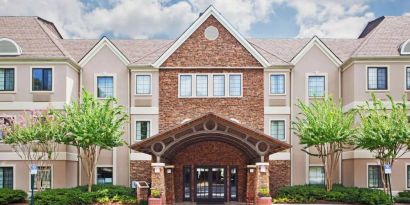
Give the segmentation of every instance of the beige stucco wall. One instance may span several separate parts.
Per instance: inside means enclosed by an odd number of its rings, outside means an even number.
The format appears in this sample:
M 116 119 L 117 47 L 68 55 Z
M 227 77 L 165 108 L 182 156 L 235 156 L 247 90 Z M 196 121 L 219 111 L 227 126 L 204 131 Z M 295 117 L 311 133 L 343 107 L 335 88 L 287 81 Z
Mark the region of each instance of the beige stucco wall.
M 339 72 L 338 68 L 317 46 L 313 46 L 295 66 L 292 70 L 292 94 L 291 98 L 292 112 L 292 120 L 295 120 L 300 111 L 295 105 L 300 100 L 303 102 L 308 102 L 307 95 L 307 74 L 326 74 L 326 87 L 328 95 L 332 96 L 335 100 L 339 100 Z M 292 133 L 292 140 L 291 138 L 292 150 L 291 162 L 292 168 L 292 184 L 304 184 L 308 182 L 308 168 L 310 163 L 316 164 L 317 160 L 310 158 L 303 152 L 300 150 L 304 147 L 299 144 L 299 139 L 296 135 Z

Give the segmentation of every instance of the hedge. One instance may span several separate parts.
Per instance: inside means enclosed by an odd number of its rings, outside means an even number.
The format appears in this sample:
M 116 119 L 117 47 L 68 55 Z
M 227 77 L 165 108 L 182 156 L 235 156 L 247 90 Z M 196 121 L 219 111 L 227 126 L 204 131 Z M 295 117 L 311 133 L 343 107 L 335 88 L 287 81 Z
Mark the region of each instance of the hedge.
M 6 205 L 12 203 L 25 202 L 25 201 L 27 197 L 27 193 L 21 190 L 15 190 L 7 188 L 0 188 L 0 205 Z
M 332 192 L 326 192 L 325 187 L 321 185 L 299 185 L 297 186 L 291 186 L 283 187 L 278 190 L 277 197 L 272 201 L 275 203 L 313 203 L 319 200 L 328 201 L 359 204 L 378 205 L 391 205 L 390 197 L 381 190 L 364 188 L 349 187 L 345 187 L 341 185 L 334 185 Z
M 92 192 L 87 192 L 87 186 L 82 186 L 74 188 L 58 189 L 51 189 L 40 192 L 35 195 L 35 201 L 36 205 L 79 205 L 102 204 L 108 203 L 131 204 L 137 204 L 136 198 L 131 188 L 126 187 L 122 186 L 108 185 L 92 185 Z
M 410 203 L 410 191 L 402 191 L 404 192 L 400 192 L 399 191 L 398 196 L 395 197 L 395 202 L 400 203 Z

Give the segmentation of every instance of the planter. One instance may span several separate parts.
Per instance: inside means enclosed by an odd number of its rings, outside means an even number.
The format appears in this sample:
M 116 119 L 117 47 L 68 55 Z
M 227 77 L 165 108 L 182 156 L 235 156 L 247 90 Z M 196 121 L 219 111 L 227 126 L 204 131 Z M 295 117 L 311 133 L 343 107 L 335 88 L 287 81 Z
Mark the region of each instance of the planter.
M 149 198 L 148 201 L 148 205 L 162 205 L 162 198 Z
M 257 199 L 257 203 L 255 204 L 260 205 L 272 205 L 272 197 L 258 197 Z

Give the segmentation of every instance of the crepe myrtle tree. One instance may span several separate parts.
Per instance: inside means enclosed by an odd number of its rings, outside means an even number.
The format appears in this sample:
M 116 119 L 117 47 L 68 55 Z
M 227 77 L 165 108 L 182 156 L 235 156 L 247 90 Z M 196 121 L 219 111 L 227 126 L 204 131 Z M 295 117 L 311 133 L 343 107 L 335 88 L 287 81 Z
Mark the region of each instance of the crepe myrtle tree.
M 389 164 L 393 167 L 395 160 L 409 151 L 410 139 L 410 125 L 408 121 L 407 114 L 408 107 L 404 96 L 402 102 L 394 102 L 391 96 L 387 96 L 388 100 L 388 103 L 383 102 L 372 94 L 372 102 L 367 101 L 365 105 L 359 108 L 359 114 L 361 122 L 358 130 L 358 134 L 355 140 L 356 148 L 366 149 L 372 152 L 380 164 L 382 184 L 385 192 L 390 188 L 388 183 L 386 183 L 384 165 Z
M 64 121 L 63 126 L 65 134 L 62 138 L 61 142 L 67 145 L 71 145 L 77 147 L 79 155 L 79 158 L 84 168 L 88 181 L 88 191 L 91 192 L 91 188 L 93 183 L 95 170 L 100 154 L 102 150 L 110 150 L 115 147 L 122 146 L 125 142 L 122 138 L 124 131 L 123 127 L 128 118 L 124 107 L 116 104 L 116 99 L 110 98 L 99 100 L 84 89 L 82 91 L 82 97 L 80 101 L 74 101 L 70 104 L 65 106 L 64 112 L 59 112 L 58 117 L 59 119 Z
M 292 128 L 300 140 L 300 144 L 304 145 L 303 151 L 307 153 L 308 155 L 317 157 L 321 159 L 325 173 L 325 179 L 326 191 L 331 191 L 333 186 L 333 179 L 336 168 L 338 164 L 343 150 L 347 145 L 351 144 L 355 130 L 352 126 L 354 122 L 354 112 L 343 112 L 342 107 L 340 102 L 334 102 L 331 97 L 324 97 L 326 98 L 315 100 L 310 103 L 306 103 L 299 101 L 297 105 L 301 112 L 299 116 L 292 123 Z
M 50 166 L 51 162 L 57 159 L 58 157 L 59 140 L 63 133 L 61 127 L 61 121 L 57 120 L 50 109 L 39 111 L 31 111 L 25 112 L 21 115 L 17 116 L 15 120 L 8 126 L 4 127 L 6 135 L 4 142 L 10 145 L 17 154 L 26 164 L 28 169 L 30 169 L 31 164 L 35 164 L 40 167 Z M 46 188 L 52 188 L 50 187 L 42 187 L 41 184 L 47 177 L 48 173 L 44 172 L 38 172 L 36 176 L 36 187 L 40 191 Z

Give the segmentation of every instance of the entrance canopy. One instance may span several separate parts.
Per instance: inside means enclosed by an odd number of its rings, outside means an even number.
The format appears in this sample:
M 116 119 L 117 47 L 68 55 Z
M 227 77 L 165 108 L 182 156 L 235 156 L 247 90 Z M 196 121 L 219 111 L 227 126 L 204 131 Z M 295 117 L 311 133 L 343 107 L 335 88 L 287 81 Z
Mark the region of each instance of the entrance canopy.
M 285 150 L 291 148 L 291 145 L 273 138 L 260 131 L 248 128 L 238 123 L 212 113 L 209 113 L 196 119 L 189 121 L 171 129 L 158 134 L 136 143 L 130 146 L 131 149 L 156 156 L 158 162 L 161 158 L 167 160 L 172 160 L 177 153 L 183 148 L 196 143 L 206 141 L 220 141 L 231 145 L 239 149 L 245 153 L 250 161 L 257 162 L 264 156 Z

